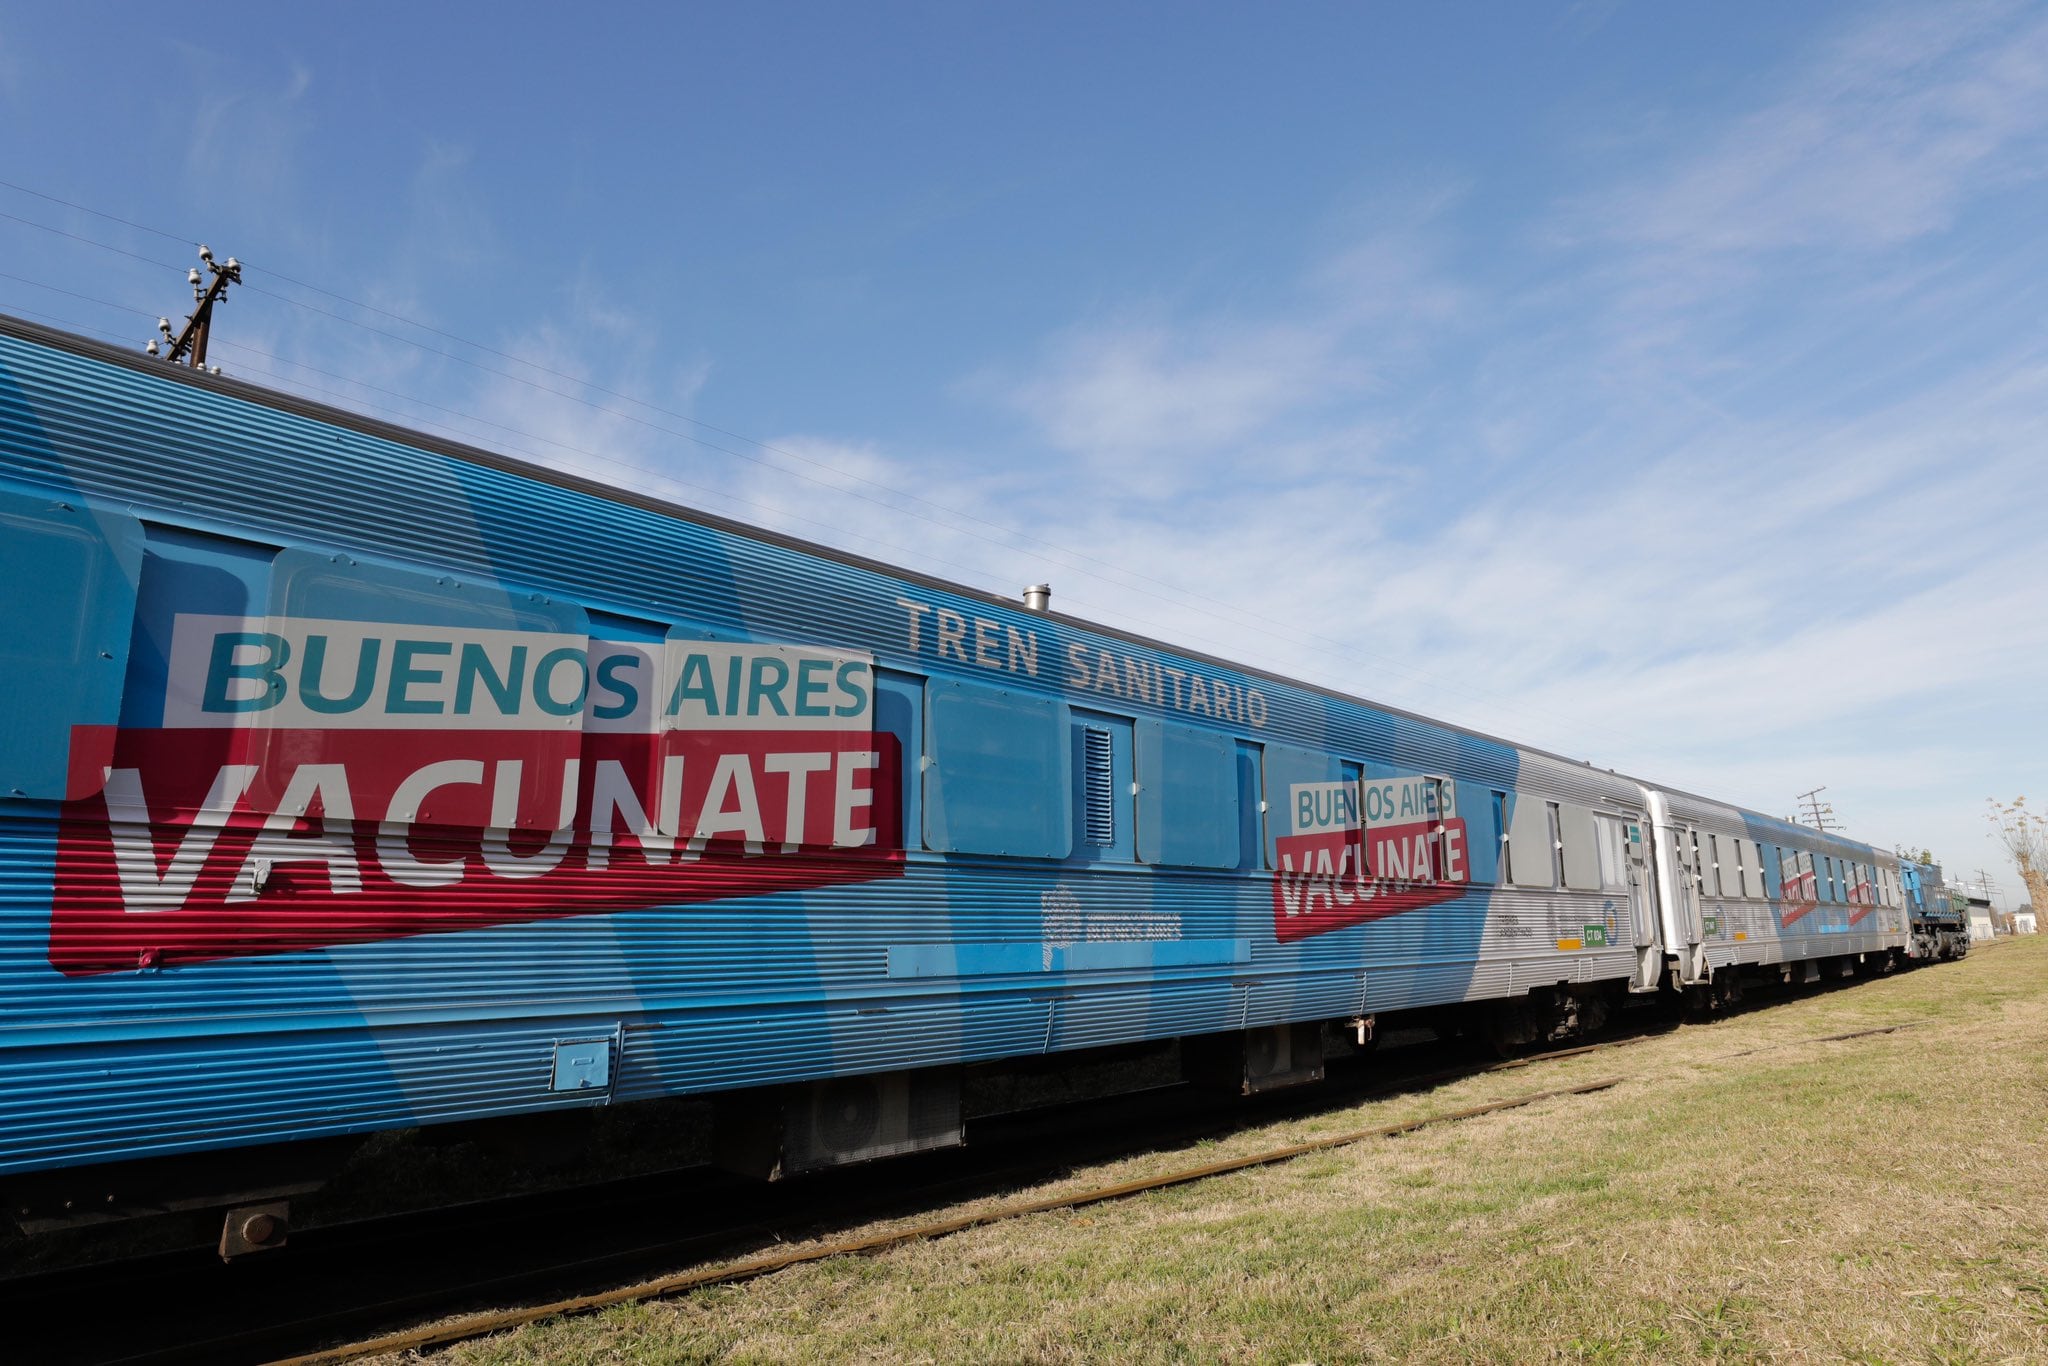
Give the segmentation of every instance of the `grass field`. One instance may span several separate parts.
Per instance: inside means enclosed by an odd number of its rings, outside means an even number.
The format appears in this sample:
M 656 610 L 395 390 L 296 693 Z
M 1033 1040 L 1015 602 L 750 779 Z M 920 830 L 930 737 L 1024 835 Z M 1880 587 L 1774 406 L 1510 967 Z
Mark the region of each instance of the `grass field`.
M 1981 949 L 1967 961 L 1816 993 L 1588 1057 L 1547 1062 L 1078 1172 L 1035 1196 L 1621 1073 L 1624 1084 L 1072 1212 L 1026 1217 L 870 1257 L 834 1259 L 668 1301 L 553 1322 L 458 1348 L 439 1359 L 469 1362 L 898 1361 L 1656 1361 L 1676 1359 L 1955 1362 L 2048 1360 L 2048 935 Z M 1814 1037 L 1904 1021 L 1906 1030 L 1827 1044 Z

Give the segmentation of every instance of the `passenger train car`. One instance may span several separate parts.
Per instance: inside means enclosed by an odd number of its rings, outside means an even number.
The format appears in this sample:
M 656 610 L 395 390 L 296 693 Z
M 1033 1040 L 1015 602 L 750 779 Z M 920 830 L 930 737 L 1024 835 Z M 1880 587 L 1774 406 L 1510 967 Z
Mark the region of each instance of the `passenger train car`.
M 1390 1014 L 1462 1006 L 1508 1046 L 1586 1028 L 1631 999 L 1721 992 L 1746 969 L 1811 975 L 1894 959 L 1909 943 L 1894 859 L 1868 846 L 1027 605 L 23 323 L 0 319 L 0 558 L 8 583 L 0 645 L 0 1192 L 36 1228 L 149 1208 L 240 1203 L 305 1188 L 317 1158 L 368 1132 L 693 1095 L 727 1097 L 735 1161 L 784 1172 L 957 1140 L 961 1066 L 1163 1040 L 1246 1091 L 1320 1075 L 1325 1029 L 1364 1039 Z

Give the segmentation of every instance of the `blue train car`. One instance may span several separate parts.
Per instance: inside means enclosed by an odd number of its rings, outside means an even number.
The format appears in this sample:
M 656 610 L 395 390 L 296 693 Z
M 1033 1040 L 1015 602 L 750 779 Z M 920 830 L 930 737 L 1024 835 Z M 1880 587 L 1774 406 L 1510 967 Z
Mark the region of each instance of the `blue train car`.
M 1617 1000 L 1711 977 L 1701 889 L 1684 917 L 1674 839 L 1733 810 L 1681 810 L 1639 781 L 1268 674 L 281 395 L 0 318 L 0 558 L 9 576 L 0 689 L 0 1177 L 18 1210 L 52 1222 L 146 1170 L 158 1204 L 224 1194 L 177 1163 L 232 1151 L 245 1178 L 266 1156 L 386 1129 L 689 1095 L 798 1096 L 826 1081 L 871 1077 L 870 1108 L 896 1117 L 859 1139 L 784 1124 L 780 1144 L 822 1160 L 899 1150 L 957 1134 L 960 1065 L 1164 1039 L 1219 1039 L 1245 1087 L 1317 1074 L 1323 1024 L 1483 1000 L 1510 1042 L 1590 1022 Z M 1874 850 L 1829 845 L 1829 906 L 1891 896 Z M 1716 888 L 1779 918 L 1785 885 L 1764 860 L 1748 893 L 1740 852 Z M 1886 920 L 1825 945 L 1842 961 L 1902 945 Z

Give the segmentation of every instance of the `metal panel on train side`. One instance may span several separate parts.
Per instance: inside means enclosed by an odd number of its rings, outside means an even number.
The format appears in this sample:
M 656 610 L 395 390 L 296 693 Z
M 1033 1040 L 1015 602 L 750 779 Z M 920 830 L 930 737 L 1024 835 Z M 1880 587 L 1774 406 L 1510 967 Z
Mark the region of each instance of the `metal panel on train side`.
M 1512 746 L 831 555 L 731 530 L 32 341 L 0 332 L 0 461 L 18 486 L 132 519 L 142 534 L 120 724 L 74 728 L 70 801 L 21 800 L 0 822 L 0 1057 L 37 1084 L 0 1090 L 0 1171 L 992 1058 L 1456 1001 L 1629 972 L 1625 936 L 1597 886 L 1548 897 L 1569 929 L 1528 942 L 1493 922 L 1503 809 L 1525 785 L 1583 804 L 1629 794 L 1628 783 L 1552 761 L 1542 779 Z M 1129 839 L 1075 849 L 1041 830 L 1033 859 L 1005 858 L 970 821 L 930 850 L 919 752 L 935 732 L 974 745 L 987 730 L 932 728 L 928 696 L 938 686 L 987 686 L 1067 710 L 1227 734 L 1238 764 L 1239 867 L 1142 865 Z M 616 1039 L 603 1084 L 557 1089 L 561 1048 Z M 1182 841 L 1194 862 L 1221 862 L 1222 845 Z M 1036 761 L 997 746 L 980 771 Z M 1260 793 L 1262 755 L 1285 781 Z
M 1502 794 L 1499 836 L 1509 833 L 1527 803 L 1540 829 L 1551 830 L 1545 806 L 1581 817 L 1596 843 L 1591 877 L 1568 877 L 1553 868 L 1552 850 L 1544 846 L 1538 854 L 1548 877 L 1497 878 L 1493 912 L 1481 950 L 1483 988 L 1474 997 L 1521 993 L 1535 986 L 1598 981 L 1627 981 L 1638 992 L 1656 988 L 1662 971 L 1655 891 L 1648 862 L 1647 809 L 1643 788 L 1632 778 L 1527 752 L 1521 756 L 1515 788 Z

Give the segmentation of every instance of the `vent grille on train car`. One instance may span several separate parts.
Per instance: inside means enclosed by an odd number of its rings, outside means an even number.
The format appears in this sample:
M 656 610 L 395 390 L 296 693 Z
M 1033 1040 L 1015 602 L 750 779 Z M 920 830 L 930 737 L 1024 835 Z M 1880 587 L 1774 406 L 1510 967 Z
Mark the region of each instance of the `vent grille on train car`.
M 1084 727 L 1084 774 L 1085 838 L 1090 845 L 1105 847 L 1115 844 L 1115 835 L 1112 771 L 1112 735 L 1107 729 Z

